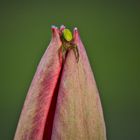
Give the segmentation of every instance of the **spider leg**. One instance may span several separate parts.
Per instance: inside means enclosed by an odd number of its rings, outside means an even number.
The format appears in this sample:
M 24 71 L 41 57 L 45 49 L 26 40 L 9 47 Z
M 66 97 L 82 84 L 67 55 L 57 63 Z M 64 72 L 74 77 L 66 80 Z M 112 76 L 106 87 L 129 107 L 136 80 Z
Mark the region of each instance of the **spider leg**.
M 79 55 L 78 46 L 77 45 L 73 45 L 73 49 L 76 59 L 77 63 L 79 60 Z
M 67 49 L 66 49 L 65 45 L 62 45 L 62 57 L 64 62 L 65 58 L 65 57 Z
M 68 44 L 63 43 L 60 49 L 61 49 L 62 53 L 62 58 L 64 62 L 66 55 L 66 54 L 69 49 L 73 49 L 76 59 L 77 63 L 79 60 L 79 55 L 78 46 L 75 44 L 70 44 L 66 43 Z

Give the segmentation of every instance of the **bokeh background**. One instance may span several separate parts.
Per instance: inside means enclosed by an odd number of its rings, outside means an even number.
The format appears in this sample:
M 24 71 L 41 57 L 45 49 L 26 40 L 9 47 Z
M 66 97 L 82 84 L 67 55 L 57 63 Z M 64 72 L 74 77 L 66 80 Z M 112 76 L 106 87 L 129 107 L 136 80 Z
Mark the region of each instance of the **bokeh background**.
M 57 1 L 22 2 L 10 1 L 0 2 L 0 140 L 12 140 L 15 132 L 21 110 L 30 84 L 36 69 L 37 65 L 47 46 L 51 38 L 51 32 L 50 28 L 52 24 L 59 26 L 63 24 L 72 30 L 76 25 L 80 32 L 81 38 L 85 45 L 90 62 L 95 75 L 96 81 L 98 86 L 103 107 L 107 131 L 108 140 L 140 140 L 140 4 L 136 1 L 132 0 L 122 1 L 79 1 Z

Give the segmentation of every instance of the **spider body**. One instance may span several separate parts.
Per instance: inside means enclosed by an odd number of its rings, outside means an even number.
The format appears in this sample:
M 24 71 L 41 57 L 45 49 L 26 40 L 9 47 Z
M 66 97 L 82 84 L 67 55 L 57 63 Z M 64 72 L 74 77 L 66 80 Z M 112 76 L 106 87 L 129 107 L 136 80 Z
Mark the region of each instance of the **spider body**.
M 64 29 L 62 32 L 61 41 L 62 39 L 62 50 L 63 60 L 64 60 L 67 53 L 71 48 L 74 52 L 76 59 L 77 63 L 79 60 L 79 54 L 77 45 L 73 42 L 73 38 L 72 34 L 69 29 Z

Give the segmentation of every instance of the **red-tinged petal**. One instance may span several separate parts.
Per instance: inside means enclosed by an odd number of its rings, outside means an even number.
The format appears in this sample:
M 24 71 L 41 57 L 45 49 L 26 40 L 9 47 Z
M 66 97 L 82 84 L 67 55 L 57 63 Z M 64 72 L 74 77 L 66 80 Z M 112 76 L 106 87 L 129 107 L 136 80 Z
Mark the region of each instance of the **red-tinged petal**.
M 99 95 L 94 76 L 92 72 L 86 52 L 84 47 L 80 39 L 77 29 L 75 29 L 74 32 L 74 40 L 78 47 L 79 55 L 79 59 L 78 63 L 77 63 L 75 55 L 73 51 L 74 50 L 70 50 L 67 55 L 62 74 L 59 88 L 56 108 L 52 132 L 52 140 L 106 140 L 106 133 L 105 126 L 102 109 Z
M 60 26 L 60 31 L 62 32 L 65 28 L 65 26 L 63 25 Z
M 57 97 L 57 93 L 59 81 L 59 77 L 61 72 L 62 66 L 62 54 L 60 50 L 60 47 L 62 43 L 60 39 L 59 30 L 55 27 L 53 25 L 52 30 L 52 39 L 38 66 L 37 70 L 30 87 L 26 98 L 20 118 L 17 128 L 14 140 L 40 140 L 47 139 L 49 140 L 51 136 L 51 129 L 52 127 L 55 108 L 56 101 Z

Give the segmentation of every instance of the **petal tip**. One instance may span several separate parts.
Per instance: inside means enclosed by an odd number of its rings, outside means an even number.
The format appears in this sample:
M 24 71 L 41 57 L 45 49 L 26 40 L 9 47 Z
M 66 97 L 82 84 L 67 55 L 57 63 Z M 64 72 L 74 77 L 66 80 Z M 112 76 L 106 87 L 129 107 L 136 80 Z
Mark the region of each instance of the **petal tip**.
M 66 27 L 63 25 L 60 26 L 60 31 L 63 31 Z
M 59 28 L 54 25 L 51 25 L 52 32 L 53 31 L 58 29 Z
M 51 26 L 52 34 L 52 41 L 56 40 L 55 41 L 56 44 L 56 41 L 59 45 L 60 47 L 62 43 L 60 37 L 60 32 L 59 28 L 54 25 Z
M 59 33 L 59 31 L 58 27 L 57 27 L 54 25 L 51 26 L 52 33 L 53 35 Z
M 75 26 L 74 31 L 77 31 L 79 29 L 76 27 Z
M 75 40 L 76 42 L 79 37 L 78 28 L 76 26 L 73 31 L 74 40 Z

